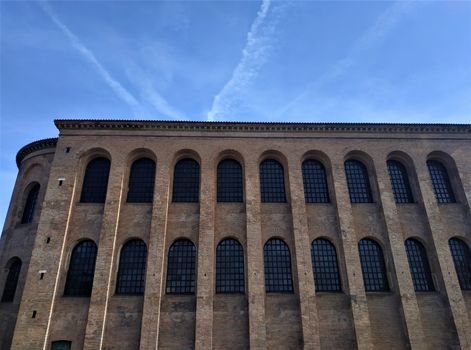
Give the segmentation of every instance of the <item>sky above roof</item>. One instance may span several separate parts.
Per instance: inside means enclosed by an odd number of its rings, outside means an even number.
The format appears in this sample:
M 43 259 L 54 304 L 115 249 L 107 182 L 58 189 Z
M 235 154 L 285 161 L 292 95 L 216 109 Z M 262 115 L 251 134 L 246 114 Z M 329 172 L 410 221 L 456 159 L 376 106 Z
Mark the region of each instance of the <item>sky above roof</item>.
M 239 121 L 368 122 L 471 123 L 471 1 L 276 1 L 233 1 L 132 2 L 119 1 L 45 2 L 0 2 L 0 179 L 0 222 L 4 220 L 17 173 L 14 157 L 21 146 L 36 139 L 58 136 L 52 120 L 56 118 L 104 118 Z

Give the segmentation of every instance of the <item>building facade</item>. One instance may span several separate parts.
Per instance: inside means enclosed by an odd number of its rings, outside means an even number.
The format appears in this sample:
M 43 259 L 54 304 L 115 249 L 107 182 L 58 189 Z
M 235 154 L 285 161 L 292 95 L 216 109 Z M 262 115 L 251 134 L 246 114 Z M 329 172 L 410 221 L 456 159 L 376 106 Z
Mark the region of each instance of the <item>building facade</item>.
M 0 244 L 0 345 L 2 349 L 399 349 L 471 349 L 471 125 L 252 123 L 91 120 L 56 120 L 59 138 L 43 140 L 24 146 L 17 155 L 19 170 Z

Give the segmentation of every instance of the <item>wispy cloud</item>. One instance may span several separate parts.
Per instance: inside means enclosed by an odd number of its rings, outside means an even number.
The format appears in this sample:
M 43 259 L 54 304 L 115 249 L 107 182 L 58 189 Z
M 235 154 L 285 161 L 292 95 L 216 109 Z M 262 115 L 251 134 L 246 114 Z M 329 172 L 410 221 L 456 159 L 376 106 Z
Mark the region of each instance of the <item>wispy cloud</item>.
M 247 35 L 245 46 L 243 50 L 241 59 L 232 74 L 231 78 L 214 98 L 211 109 L 207 114 L 207 119 L 211 121 L 223 118 L 234 112 L 236 108 L 241 102 L 242 95 L 247 88 L 256 78 L 260 70 L 265 63 L 272 49 L 276 44 L 276 38 L 275 36 L 277 25 L 286 9 L 287 3 L 281 2 L 276 4 L 270 0 L 263 0 L 259 9 L 256 17 Z
M 67 38 L 75 49 L 80 53 L 82 57 L 92 65 L 99 75 L 115 94 L 129 106 L 136 116 L 143 113 L 147 113 L 146 109 L 140 101 L 116 79 L 110 73 L 98 60 L 93 52 L 65 25 L 54 12 L 50 5 L 46 2 L 42 1 L 38 3 L 51 20 L 61 31 Z M 133 83 L 140 91 L 141 96 L 145 102 L 152 106 L 159 113 L 175 119 L 182 119 L 182 114 L 170 105 L 153 86 L 152 81 L 136 67 L 133 70 L 135 74 L 130 75 Z
M 308 84 L 304 91 L 297 96 L 281 109 L 278 115 L 282 116 L 303 99 L 308 96 L 315 93 L 322 85 L 331 81 L 345 73 L 356 63 L 360 55 L 385 38 L 394 28 L 402 18 L 415 7 L 418 1 L 408 0 L 403 1 L 399 0 L 389 7 L 379 16 L 375 22 L 354 44 L 352 48 L 346 56 L 335 63 L 332 67 L 319 77 Z
M 140 104 L 132 94 L 128 91 L 115 79 L 111 75 L 97 59 L 93 52 L 85 46 L 75 34 L 71 32 L 67 26 L 63 23 L 53 11 L 51 7 L 45 2 L 39 2 L 40 6 L 52 21 L 64 34 L 69 40 L 73 47 L 81 54 L 83 58 L 91 64 L 105 82 L 114 92 L 117 96 L 130 106 L 133 110 L 137 110 L 140 108 Z

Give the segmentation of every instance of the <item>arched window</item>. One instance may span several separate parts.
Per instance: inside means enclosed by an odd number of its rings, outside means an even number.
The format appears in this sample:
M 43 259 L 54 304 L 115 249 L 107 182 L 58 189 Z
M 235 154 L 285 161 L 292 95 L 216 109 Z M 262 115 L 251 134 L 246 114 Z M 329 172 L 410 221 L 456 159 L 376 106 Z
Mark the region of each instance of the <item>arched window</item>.
M 71 348 L 72 342 L 70 341 L 61 340 L 59 341 L 53 341 L 51 345 L 51 350 L 70 350 Z
M 147 255 L 147 250 L 146 245 L 141 239 L 135 239 L 127 242 L 121 249 L 116 288 L 116 294 L 140 295 L 144 294 L 145 284 L 145 279 Z
M 381 248 L 378 243 L 370 239 L 362 239 L 359 243 L 359 250 L 361 266 L 362 270 L 365 289 L 368 292 L 388 291 L 389 289 L 384 259 Z
M 110 167 L 110 162 L 107 158 L 99 157 L 91 160 L 88 164 L 86 168 L 82 189 L 80 201 L 84 203 L 105 203 Z
M 471 253 L 470 249 L 465 242 L 460 239 L 456 238 L 451 238 L 449 241 L 449 245 L 453 259 L 454 264 L 460 285 L 461 289 L 466 290 L 471 290 Z
M 15 257 L 9 260 L 7 266 L 9 266 L 6 281 L 1 300 L 3 302 L 13 302 L 15 293 L 17 286 L 20 273 L 21 269 L 22 263 L 20 259 Z
M 23 224 L 32 222 L 39 192 L 40 188 L 40 184 L 35 184 L 31 189 L 28 194 L 24 208 L 22 217 L 21 222 Z
M 91 296 L 97 251 L 97 246 L 92 240 L 86 240 L 77 244 L 74 248 L 71 255 L 64 294 L 66 296 L 80 296 L 87 297 Z
M 264 245 L 264 261 L 265 283 L 266 292 L 269 293 L 274 292 L 289 293 L 293 292 L 292 274 L 291 267 L 291 260 L 289 248 L 281 239 L 271 239 Z
M 359 161 L 355 160 L 348 160 L 344 163 L 346 176 L 350 199 L 351 203 L 372 203 L 372 197 L 368 174 L 367 170 L 365 165 Z
M 140 158 L 133 162 L 130 173 L 127 198 L 127 202 L 134 203 L 152 203 L 153 199 L 156 166 L 154 160 L 147 158 Z
M 243 202 L 243 191 L 242 168 L 240 164 L 236 161 L 231 159 L 226 159 L 221 161 L 218 165 L 217 172 L 217 202 Z
M 174 172 L 173 189 L 173 202 L 199 202 L 200 171 L 200 167 L 198 163 L 194 160 L 189 158 L 180 160 L 175 166 Z
M 278 161 L 271 159 L 267 159 L 260 163 L 260 179 L 261 201 L 264 202 L 286 202 L 285 189 L 284 176 L 284 172 L 283 167 Z
M 403 164 L 395 160 L 388 160 L 387 165 L 396 204 L 397 203 L 413 203 L 413 198 L 408 176 L 407 171 Z
M 233 239 L 225 239 L 217 245 L 216 256 L 216 293 L 244 293 L 245 289 L 244 258 L 244 254 L 243 249 L 239 242 Z
M 414 239 L 407 239 L 405 242 L 405 246 L 409 264 L 411 274 L 414 286 L 415 291 L 430 291 L 434 290 L 433 282 L 431 273 L 425 249 L 423 245 L 418 241 Z
M 325 169 L 321 162 L 314 160 L 305 160 L 302 164 L 302 171 L 304 187 L 305 201 L 307 203 L 329 203 L 329 195 L 327 182 Z
M 432 160 L 428 160 L 427 165 L 435 194 L 438 203 L 455 203 L 455 198 L 450 181 L 447 171 L 444 165 L 438 161 Z
M 195 290 L 196 251 L 196 248 L 190 240 L 182 239 L 174 242 L 169 250 L 168 258 L 166 292 L 167 294 L 193 294 Z
M 313 241 L 311 249 L 311 257 L 314 274 L 316 291 L 319 292 L 341 292 L 341 285 L 336 252 L 335 246 L 327 239 L 320 238 Z

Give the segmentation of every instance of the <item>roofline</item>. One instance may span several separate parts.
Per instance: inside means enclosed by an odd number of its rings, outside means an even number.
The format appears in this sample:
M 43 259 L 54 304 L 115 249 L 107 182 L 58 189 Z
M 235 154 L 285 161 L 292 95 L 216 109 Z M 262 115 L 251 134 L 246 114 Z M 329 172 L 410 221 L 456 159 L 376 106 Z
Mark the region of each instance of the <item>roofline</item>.
M 184 121 L 162 120 L 140 120 L 118 119 L 54 119 L 55 126 L 61 131 L 66 130 L 89 129 L 106 129 L 110 130 L 117 129 L 144 129 L 186 131 L 209 131 L 262 132 L 368 132 L 391 133 L 448 133 L 471 134 L 471 124 L 395 123 L 353 123 L 335 122 L 317 123 L 295 122 L 243 122 L 207 121 Z
M 16 163 L 18 167 L 19 168 L 20 168 L 21 164 L 25 157 L 34 152 L 39 151 L 44 149 L 55 148 L 57 144 L 58 138 L 46 138 L 48 139 L 43 139 L 32 142 L 24 146 L 17 152 L 16 159 Z

